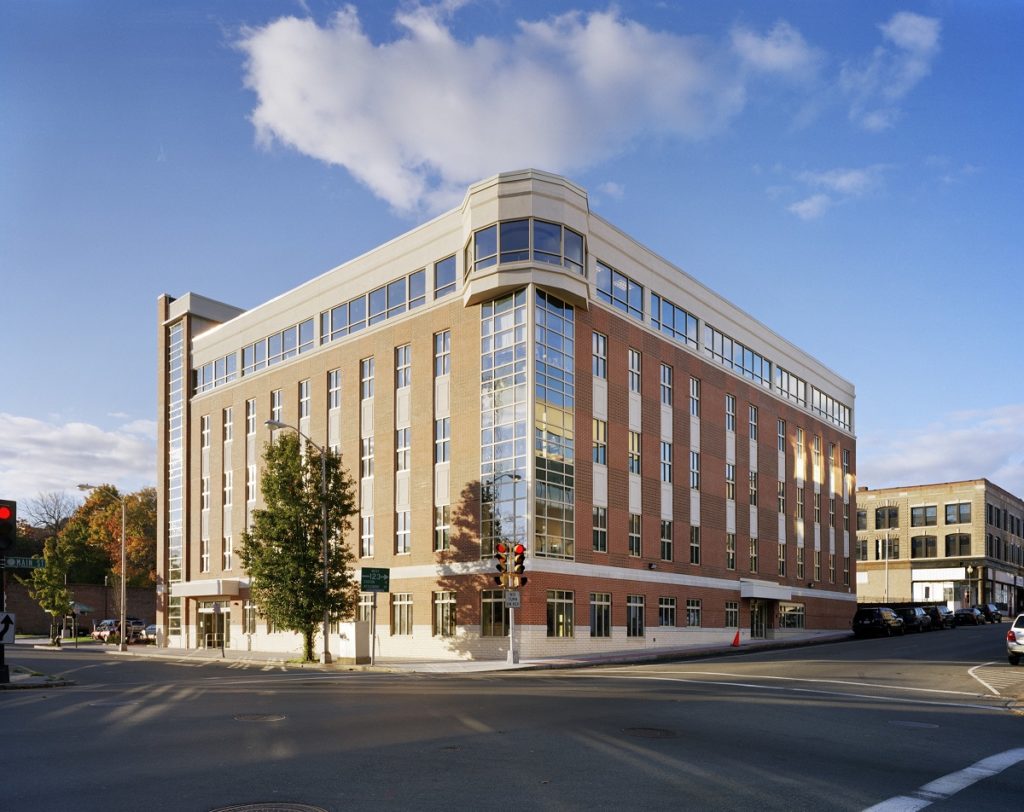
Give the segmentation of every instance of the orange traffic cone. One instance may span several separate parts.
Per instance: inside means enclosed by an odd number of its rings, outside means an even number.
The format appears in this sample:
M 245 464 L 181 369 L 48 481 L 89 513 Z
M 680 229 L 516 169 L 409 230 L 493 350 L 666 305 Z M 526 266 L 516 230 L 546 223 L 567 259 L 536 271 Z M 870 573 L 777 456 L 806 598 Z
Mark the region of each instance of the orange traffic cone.
M 740 647 L 740 632 L 738 629 L 731 644 L 732 647 Z

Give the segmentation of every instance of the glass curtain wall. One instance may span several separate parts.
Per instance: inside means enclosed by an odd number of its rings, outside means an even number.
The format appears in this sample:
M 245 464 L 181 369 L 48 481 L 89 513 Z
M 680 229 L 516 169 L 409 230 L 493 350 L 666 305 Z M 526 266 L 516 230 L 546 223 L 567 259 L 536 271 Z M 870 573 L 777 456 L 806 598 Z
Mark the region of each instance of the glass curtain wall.
M 180 322 L 169 328 L 168 345 L 167 444 L 168 469 L 167 473 L 168 513 L 167 539 L 168 551 L 168 581 L 173 582 L 182 580 L 184 445 L 184 378 L 185 374 L 184 327 Z M 181 597 L 169 597 L 168 602 L 168 636 L 181 635 L 182 610 Z

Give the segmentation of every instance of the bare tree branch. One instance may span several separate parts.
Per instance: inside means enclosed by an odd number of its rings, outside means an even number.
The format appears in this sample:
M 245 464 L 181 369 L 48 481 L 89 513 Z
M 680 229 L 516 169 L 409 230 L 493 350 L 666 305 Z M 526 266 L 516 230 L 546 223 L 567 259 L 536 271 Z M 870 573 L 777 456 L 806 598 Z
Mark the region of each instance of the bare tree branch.
M 74 514 L 76 507 L 74 502 L 65 491 L 55 491 L 51 492 L 42 492 L 36 497 L 28 501 L 23 511 L 33 526 L 49 530 L 54 533 L 60 532 Z

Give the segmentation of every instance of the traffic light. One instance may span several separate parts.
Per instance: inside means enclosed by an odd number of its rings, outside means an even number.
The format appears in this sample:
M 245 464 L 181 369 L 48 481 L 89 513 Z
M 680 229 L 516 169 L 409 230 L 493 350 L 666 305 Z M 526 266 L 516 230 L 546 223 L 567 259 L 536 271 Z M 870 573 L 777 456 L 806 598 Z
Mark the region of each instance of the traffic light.
M 495 546 L 495 551 L 496 569 L 499 574 L 493 578 L 495 583 L 500 586 L 506 585 L 508 578 L 508 560 L 509 546 L 503 542 L 498 542 Z
M 525 555 L 526 549 L 523 544 L 517 543 L 513 549 L 513 561 L 512 572 L 515 577 L 518 586 L 523 586 L 527 584 L 527 579 L 524 574 L 525 570 Z
M 11 548 L 15 542 L 17 533 L 16 501 L 6 500 L 0 500 L 0 552 L 5 551 Z

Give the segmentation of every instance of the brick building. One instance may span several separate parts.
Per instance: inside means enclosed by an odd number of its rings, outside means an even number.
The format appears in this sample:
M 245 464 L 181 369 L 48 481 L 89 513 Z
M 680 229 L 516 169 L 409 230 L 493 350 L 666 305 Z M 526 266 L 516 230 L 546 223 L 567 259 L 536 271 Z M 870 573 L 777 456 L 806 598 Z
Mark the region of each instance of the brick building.
M 855 497 L 854 387 L 831 370 L 590 211 L 585 191 L 554 174 L 521 170 L 472 185 L 461 206 L 248 312 L 192 294 L 159 298 L 159 616 L 170 646 L 199 646 L 210 632 L 226 635 L 228 647 L 296 650 L 296 636 L 270 630 L 251 602 L 236 550 L 252 509 L 259 505 L 258 468 L 270 418 L 286 422 L 341 453 L 357 485 L 360 511 L 349 539 L 360 566 L 390 568 L 390 590 L 377 615 L 378 653 L 385 656 L 503 658 L 508 646 L 508 612 L 493 582 L 495 543 L 520 541 L 527 549 L 527 575 L 515 621 L 516 645 L 524 656 L 677 647 L 745 636 L 759 637 L 847 628 L 854 606 L 850 519 Z

